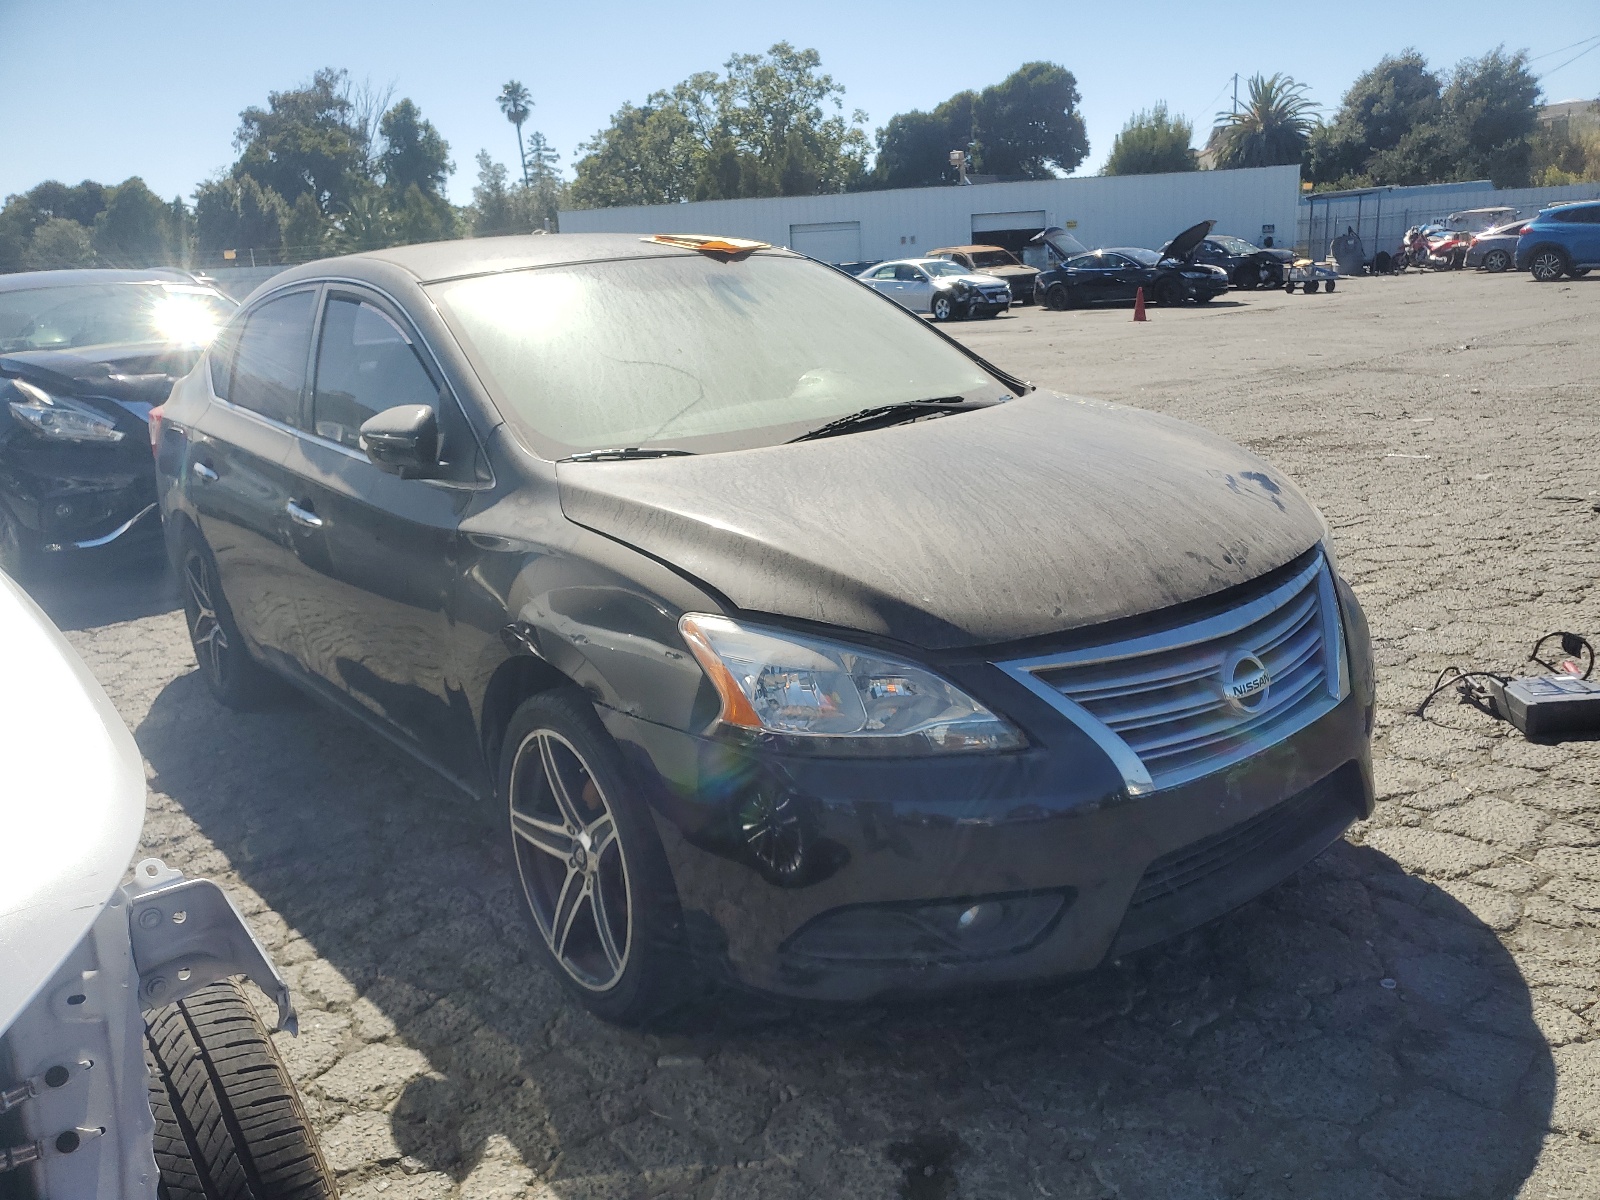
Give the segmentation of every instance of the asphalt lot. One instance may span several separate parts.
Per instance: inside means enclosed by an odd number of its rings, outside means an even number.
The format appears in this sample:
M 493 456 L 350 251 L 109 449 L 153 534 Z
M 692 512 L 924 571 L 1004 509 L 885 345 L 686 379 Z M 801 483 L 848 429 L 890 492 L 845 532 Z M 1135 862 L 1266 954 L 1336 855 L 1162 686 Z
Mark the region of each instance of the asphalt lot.
M 34 588 L 117 702 L 150 763 L 149 853 L 228 885 L 295 985 L 303 1035 L 279 1040 L 349 1197 L 645 1197 L 1176 1198 L 1597 1197 L 1600 1179 L 1600 743 L 1537 746 L 1448 701 L 1426 722 L 1408 712 L 1447 662 L 1514 667 L 1538 633 L 1565 628 L 1600 635 L 1594 447 L 1600 437 L 1600 276 L 1539 287 L 1523 278 L 1462 275 L 1348 281 L 1331 297 L 1252 293 L 1131 323 L 1129 310 L 1022 314 L 949 328 L 984 354 L 1040 384 L 1172 412 L 1246 443 L 1295 476 L 1337 528 L 1343 568 L 1368 610 L 1379 660 L 1378 815 L 1284 886 L 1202 931 L 1062 987 L 915 1007 L 793 1011 L 731 997 L 714 1023 L 656 1037 L 616 1031 L 569 1005 L 530 954 L 507 849 L 488 815 L 360 728 L 306 704 L 248 716 L 219 710 L 196 677 L 170 583 L 158 568 L 88 562 Z

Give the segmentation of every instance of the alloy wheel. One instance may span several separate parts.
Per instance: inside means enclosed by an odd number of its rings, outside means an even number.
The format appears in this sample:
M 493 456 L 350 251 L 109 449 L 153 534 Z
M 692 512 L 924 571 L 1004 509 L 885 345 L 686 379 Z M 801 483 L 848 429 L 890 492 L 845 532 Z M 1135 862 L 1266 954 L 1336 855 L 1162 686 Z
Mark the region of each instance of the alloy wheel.
M 186 606 L 190 637 L 198 664 L 216 688 L 224 688 L 227 682 L 230 646 L 226 632 L 219 617 L 216 598 L 219 594 L 215 576 L 207 560 L 198 551 L 192 551 L 184 561 L 184 580 L 187 602 Z
M 934 299 L 932 307 L 932 315 L 936 321 L 943 321 L 948 320 L 952 313 L 952 302 L 946 297 L 941 296 Z
M 1545 250 L 1536 255 L 1530 265 L 1531 273 L 1534 279 L 1544 283 L 1558 280 L 1565 270 L 1565 264 L 1559 252 L 1552 250 Z
M 1488 272 L 1497 273 L 1506 271 L 1511 264 L 1509 254 L 1503 250 L 1496 250 L 1490 252 L 1485 258 L 1483 265 Z
M 584 758 L 570 741 L 552 729 L 536 729 L 525 737 L 517 750 L 509 781 L 509 816 L 519 873 L 527 900 L 552 956 L 578 985 L 597 993 L 615 988 L 628 966 L 634 931 L 633 898 L 628 865 L 610 802 Z

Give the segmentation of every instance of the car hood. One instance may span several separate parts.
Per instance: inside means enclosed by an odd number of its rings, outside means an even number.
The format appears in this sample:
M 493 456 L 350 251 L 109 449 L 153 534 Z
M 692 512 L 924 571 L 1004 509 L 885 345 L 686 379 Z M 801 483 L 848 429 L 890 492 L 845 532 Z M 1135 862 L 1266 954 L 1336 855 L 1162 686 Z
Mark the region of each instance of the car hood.
M 1201 242 L 1212 230 L 1217 222 L 1213 220 L 1205 220 L 1182 231 L 1161 248 L 1160 252 L 1162 259 L 1187 260 L 1194 252 Z
M 935 285 L 947 285 L 958 282 L 974 286 L 991 286 L 998 283 L 1004 284 L 1005 280 L 995 273 L 973 271 L 957 276 L 942 276 L 935 279 Z
M 1321 518 L 1287 478 L 1240 447 L 1176 419 L 1121 406 L 1038 392 L 985 410 L 814 441 L 702 456 L 603 463 L 562 463 L 558 468 L 561 502 L 568 518 L 667 562 L 713 588 L 738 608 L 876 634 L 934 650 L 994 644 L 1088 626 L 1193 600 L 1250 580 L 1295 558 L 1320 539 Z
M 193 368 L 202 351 L 194 347 L 176 347 L 161 343 L 14 352 L 0 356 L 0 374 L 24 378 L 47 390 L 74 395 L 104 396 L 149 407 L 165 401 L 174 382 Z
M 0 573 L 0 712 L 0 761 L 5 762 L 6 780 L 0 791 L 0 828 L 5 829 L 6 869 L 0 873 L 0 1013 L 0 1030 L 4 1030 L 52 977 L 113 895 L 136 849 L 144 817 L 146 788 L 142 759 L 133 739 L 101 687 L 37 605 L 15 584 Z
M 1052 225 L 1030 239 L 1030 244 L 1047 244 L 1059 254 L 1063 259 L 1088 252 L 1088 248 L 1065 230 Z

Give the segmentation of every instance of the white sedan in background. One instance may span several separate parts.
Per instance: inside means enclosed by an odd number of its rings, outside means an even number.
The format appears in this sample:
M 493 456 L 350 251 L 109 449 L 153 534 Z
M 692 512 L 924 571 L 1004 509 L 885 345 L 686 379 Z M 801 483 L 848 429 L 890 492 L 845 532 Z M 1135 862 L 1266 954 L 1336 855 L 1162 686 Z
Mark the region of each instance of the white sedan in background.
M 914 312 L 929 314 L 937 321 L 980 316 L 992 317 L 1008 310 L 1013 300 L 1007 282 L 997 277 L 973 272 L 949 260 L 926 258 L 899 260 L 878 264 L 857 275 L 858 279 Z

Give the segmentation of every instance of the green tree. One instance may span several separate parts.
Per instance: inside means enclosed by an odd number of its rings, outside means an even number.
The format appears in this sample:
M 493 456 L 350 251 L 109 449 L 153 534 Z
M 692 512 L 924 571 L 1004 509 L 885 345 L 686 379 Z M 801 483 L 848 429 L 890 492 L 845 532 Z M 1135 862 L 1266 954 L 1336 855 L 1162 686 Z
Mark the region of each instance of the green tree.
M 440 197 L 449 176 L 455 168 L 449 157 L 449 146 L 432 123 L 422 117 L 416 105 L 407 97 L 394 105 L 383 117 L 379 126 L 384 145 L 377 162 L 387 188 L 395 197 L 403 196 L 408 188 L 416 186 L 428 197 Z
M 1070 173 L 1085 159 L 1089 149 L 1084 121 L 1077 109 L 1080 98 L 1074 75 L 1061 66 L 1045 61 L 1025 64 L 1000 83 L 984 89 L 978 96 L 974 113 L 976 132 L 976 164 L 981 173 L 1033 179 L 1053 178 L 1057 172 Z
M 45 216 L 65 218 L 87 227 L 92 227 L 97 217 L 107 208 L 108 190 L 105 186 L 90 180 L 85 180 L 73 187 L 51 180 L 37 185 L 28 191 L 27 196 L 39 212 Z
M 497 103 L 508 121 L 515 126 L 519 149 L 519 160 L 522 166 L 523 182 L 526 187 L 530 183 L 527 153 L 524 146 L 522 128 L 531 113 L 533 103 L 529 90 L 519 81 L 511 80 L 504 84 L 497 98 Z
M 343 254 L 379 249 L 396 244 L 396 225 L 393 213 L 384 202 L 382 194 L 374 187 L 368 187 L 354 197 L 347 208 L 337 219 L 337 231 L 333 238 L 336 249 Z
M 321 256 L 326 252 L 332 229 L 331 225 L 309 193 L 302 193 L 296 200 L 282 227 L 282 248 L 286 257 L 295 261 L 307 261 Z
M 393 209 L 392 216 L 393 244 L 403 245 L 442 240 L 456 236 L 454 212 L 446 202 L 442 204 L 439 198 L 426 194 L 413 182 L 405 189 L 400 204 Z
M 474 237 L 495 236 L 529 232 L 530 228 L 519 223 L 506 167 L 492 158 L 485 149 L 477 154 L 478 181 L 473 190 L 473 200 L 469 212 L 469 226 Z
M 364 132 L 357 123 L 347 72 L 323 67 L 305 85 L 286 91 L 269 93 L 267 108 L 251 107 L 242 111 L 235 143 L 241 154 L 232 171 L 236 175 L 246 174 L 290 203 L 303 193 L 311 195 L 325 214 L 347 206 L 364 174 L 367 155 Z
M 1345 187 L 1376 183 L 1395 183 L 1397 179 L 1373 177 L 1370 159 L 1395 151 L 1415 128 L 1438 123 L 1442 112 L 1442 82 L 1418 51 L 1408 48 L 1397 56 L 1384 56 L 1377 65 L 1356 78 L 1345 94 L 1332 122 L 1313 129 L 1309 143 L 1306 175 L 1315 182 Z
M 572 203 L 587 207 L 675 202 L 681 200 L 837 192 L 858 184 L 864 173 L 867 145 L 861 126 L 865 114 L 843 115 L 842 87 L 821 71 L 817 52 L 778 42 L 764 55 L 733 55 L 725 65 L 726 75 L 703 71 L 665 91 L 652 92 L 642 107 L 626 103 L 581 151 L 569 197 Z
M 1532 139 L 1531 179 L 1535 186 L 1557 186 L 1588 182 L 1600 182 L 1600 101 L 1589 107 L 1590 121 L 1580 121 L 1576 127 L 1568 115 L 1541 124 Z
M 1267 78 L 1257 73 L 1249 80 L 1247 102 L 1240 111 L 1219 113 L 1214 152 L 1214 164 L 1221 169 L 1282 165 L 1302 162 L 1311 132 L 1315 126 L 1314 112 L 1318 106 L 1304 95 L 1304 86 L 1285 74 L 1279 73 Z
M 173 259 L 180 249 L 168 205 L 152 192 L 136 175 L 111 190 L 105 211 L 96 218 L 92 236 L 93 246 L 100 258 L 109 264 L 119 266 L 145 266 L 163 264 Z
M 1149 110 L 1136 113 L 1118 135 L 1102 173 L 1106 175 L 1134 175 L 1198 170 L 1197 155 L 1192 148 L 1193 126 L 1185 117 L 1169 115 L 1167 104 L 1163 100 Z
M 1526 52 L 1507 54 L 1502 46 L 1477 59 L 1462 60 L 1453 71 L 1442 96 L 1446 123 L 1464 151 L 1457 169 L 1459 179 L 1490 178 L 1497 187 L 1521 187 L 1529 184 L 1532 153 L 1532 138 L 1537 126 L 1541 90 L 1537 77 L 1528 70 Z
M 877 156 L 867 186 L 882 188 L 915 187 L 955 182 L 958 174 L 948 161 L 953 149 L 970 152 L 969 170 L 976 173 L 1025 178 L 1046 178 L 1075 169 L 1089 153 L 1086 131 L 1078 106 L 1080 98 L 1074 76 L 1058 64 L 1037 62 L 1025 64 L 1002 81 L 979 92 L 961 91 L 927 112 L 914 111 L 892 117 L 876 136 Z
M 50 217 L 33 229 L 20 264 L 22 268 L 32 270 L 46 270 L 89 266 L 95 263 L 89 229 L 76 221 L 61 217 Z
M 289 218 L 290 208 L 274 190 L 263 187 L 248 173 L 209 181 L 198 188 L 195 194 L 195 223 L 197 247 L 203 258 L 219 257 L 225 249 L 243 252 L 253 249 L 262 255 L 272 255 L 283 245 L 283 229 Z

